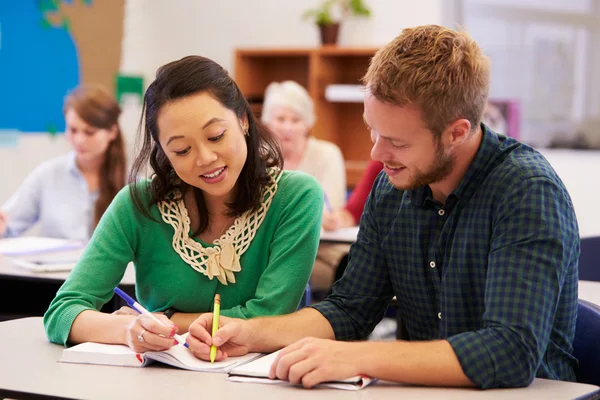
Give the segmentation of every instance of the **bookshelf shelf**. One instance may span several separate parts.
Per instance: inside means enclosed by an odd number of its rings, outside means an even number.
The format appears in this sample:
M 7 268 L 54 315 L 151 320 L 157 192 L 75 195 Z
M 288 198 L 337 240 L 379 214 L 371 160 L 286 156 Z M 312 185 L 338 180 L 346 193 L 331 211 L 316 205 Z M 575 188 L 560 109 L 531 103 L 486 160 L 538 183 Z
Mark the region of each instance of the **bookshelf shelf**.
M 364 86 L 360 85 L 338 84 L 331 84 L 325 87 L 325 100 L 332 102 L 344 102 L 359 103 L 363 103 Z

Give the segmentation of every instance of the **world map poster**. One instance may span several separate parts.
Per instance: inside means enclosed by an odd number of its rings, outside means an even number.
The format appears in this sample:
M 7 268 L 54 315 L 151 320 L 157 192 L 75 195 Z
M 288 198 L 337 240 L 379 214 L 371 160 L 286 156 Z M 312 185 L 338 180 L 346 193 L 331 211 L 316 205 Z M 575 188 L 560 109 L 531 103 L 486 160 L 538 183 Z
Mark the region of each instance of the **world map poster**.
M 17 130 L 23 133 L 42 132 L 64 132 L 63 101 L 67 93 L 80 83 L 100 83 L 114 93 L 115 78 L 118 74 L 121 57 L 124 13 L 124 0 L 0 0 L 0 130 Z

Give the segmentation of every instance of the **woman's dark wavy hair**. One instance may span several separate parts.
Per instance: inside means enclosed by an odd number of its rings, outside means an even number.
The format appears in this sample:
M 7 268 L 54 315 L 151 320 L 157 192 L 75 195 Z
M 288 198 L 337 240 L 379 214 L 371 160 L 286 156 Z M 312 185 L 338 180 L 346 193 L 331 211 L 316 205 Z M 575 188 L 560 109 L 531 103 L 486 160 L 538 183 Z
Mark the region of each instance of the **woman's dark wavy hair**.
M 129 178 L 131 195 L 135 206 L 148 218 L 153 219 L 150 214 L 150 206 L 167 199 L 170 193 L 177 188 L 183 195 L 189 186 L 179 179 L 160 145 L 157 118 L 161 109 L 170 102 L 192 95 L 205 92 L 211 95 L 225 107 L 233 111 L 240 120 L 248 120 L 247 151 L 247 158 L 236 184 L 236 196 L 234 201 L 228 204 L 229 216 L 238 216 L 249 210 L 258 210 L 262 203 L 265 187 L 272 182 L 267 169 L 271 167 L 283 168 L 283 157 L 277 141 L 271 132 L 256 119 L 247 101 L 236 84 L 223 67 L 208 58 L 197 56 L 187 56 L 177 61 L 171 62 L 159 68 L 154 81 L 146 90 L 138 134 L 138 144 L 143 139 L 140 150 L 132 166 Z M 134 184 L 145 171 L 148 162 L 156 174 L 147 188 L 151 197 L 149 204 L 142 204 L 140 191 L 143 186 Z M 202 233 L 209 227 L 208 212 L 201 189 L 193 187 L 200 217 L 200 225 L 195 235 Z

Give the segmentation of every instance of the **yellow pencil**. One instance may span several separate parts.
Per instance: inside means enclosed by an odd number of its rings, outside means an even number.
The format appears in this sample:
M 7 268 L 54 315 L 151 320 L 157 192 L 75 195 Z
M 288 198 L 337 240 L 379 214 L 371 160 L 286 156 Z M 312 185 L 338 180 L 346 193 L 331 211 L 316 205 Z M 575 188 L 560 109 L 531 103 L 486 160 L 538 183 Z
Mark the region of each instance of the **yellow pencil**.
M 214 301 L 213 319 L 212 328 L 212 337 L 214 338 L 219 326 L 220 304 L 220 295 L 216 293 Z M 210 353 L 210 358 L 211 364 L 215 360 L 217 352 L 217 347 L 211 344 Z

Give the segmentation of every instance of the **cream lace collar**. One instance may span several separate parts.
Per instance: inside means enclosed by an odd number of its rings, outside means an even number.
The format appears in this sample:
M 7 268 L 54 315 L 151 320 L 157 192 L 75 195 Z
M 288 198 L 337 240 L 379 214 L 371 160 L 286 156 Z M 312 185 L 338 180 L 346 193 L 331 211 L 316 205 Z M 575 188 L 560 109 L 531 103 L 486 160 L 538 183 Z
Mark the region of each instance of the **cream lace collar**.
M 174 228 L 174 233 L 172 243 L 173 248 L 187 264 L 197 271 L 205 275 L 212 280 L 214 276 L 224 285 L 236 282 L 234 273 L 241 271 L 240 258 L 248 248 L 258 229 L 261 225 L 267 213 L 278 187 L 278 183 L 283 171 L 272 168 L 268 171 L 271 178 L 271 184 L 266 187 L 262 204 L 259 210 L 247 212 L 235 219 L 234 224 L 219 238 L 214 241 L 214 247 L 206 247 L 189 236 L 190 226 L 190 219 L 182 197 L 177 195 L 178 200 L 168 200 L 159 202 L 158 207 L 163 220 Z

